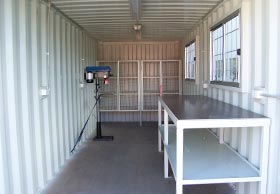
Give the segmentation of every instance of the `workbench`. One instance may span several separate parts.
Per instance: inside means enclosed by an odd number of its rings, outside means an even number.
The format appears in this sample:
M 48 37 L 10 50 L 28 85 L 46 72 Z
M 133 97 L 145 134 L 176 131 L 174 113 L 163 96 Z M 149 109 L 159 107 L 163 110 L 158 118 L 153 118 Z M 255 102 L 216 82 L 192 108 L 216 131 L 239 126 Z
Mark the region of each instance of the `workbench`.
M 183 185 L 222 183 L 251 182 L 259 182 L 259 194 L 266 194 L 268 157 L 269 133 L 270 119 L 262 115 L 204 96 L 165 95 L 158 98 L 158 149 L 162 152 L 162 141 L 164 149 L 164 177 L 169 178 L 168 165 L 169 162 L 176 182 L 176 194 L 183 194 Z M 257 167 L 252 164 L 243 156 L 229 145 L 223 141 L 223 131 L 233 127 L 235 128 L 256 127 L 251 130 L 261 127 L 262 131 L 260 151 L 260 165 Z M 220 129 L 218 137 L 209 129 Z M 162 109 L 164 113 L 164 121 L 162 125 Z M 173 124 L 169 124 L 169 120 L 172 120 Z

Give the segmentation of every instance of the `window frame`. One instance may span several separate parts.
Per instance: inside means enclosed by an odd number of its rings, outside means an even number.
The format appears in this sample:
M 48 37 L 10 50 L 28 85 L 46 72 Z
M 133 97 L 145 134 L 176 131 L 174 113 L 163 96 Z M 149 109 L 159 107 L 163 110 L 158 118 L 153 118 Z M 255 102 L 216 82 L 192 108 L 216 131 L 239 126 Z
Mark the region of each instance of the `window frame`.
M 239 32 L 239 48 L 236 49 L 240 51 L 238 52 L 241 52 L 241 45 L 242 47 L 241 40 L 241 12 L 242 11 L 238 10 L 233 13 L 219 22 L 217 24 L 210 28 L 210 84 L 223 86 L 227 86 L 237 88 L 241 88 L 241 64 L 241 54 L 238 54 L 237 56 L 238 68 L 238 79 L 237 77 L 238 82 L 233 82 L 225 81 L 224 73 L 225 65 L 226 67 L 225 58 L 226 53 L 225 48 L 225 24 L 236 17 L 240 17 L 237 19 L 239 20 L 239 24 L 238 28 Z M 223 73 L 222 77 L 222 81 L 213 80 L 213 32 L 219 28 L 222 27 L 223 27 L 222 31 L 223 34 L 222 39 L 223 37 L 222 53 Z
M 195 82 L 197 78 L 197 74 L 196 76 L 197 70 L 196 71 L 197 63 L 197 42 L 195 38 L 194 40 L 193 40 L 187 44 L 186 44 L 184 48 L 185 48 L 184 53 L 185 51 L 185 65 L 184 63 L 185 71 L 185 80 Z M 188 67 L 189 63 L 187 55 L 187 48 L 191 46 L 193 43 L 194 45 L 194 64 L 193 71 L 194 69 L 193 75 L 194 73 L 194 78 L 189 78 L 188 75 L 188 69 L 189 69 Z

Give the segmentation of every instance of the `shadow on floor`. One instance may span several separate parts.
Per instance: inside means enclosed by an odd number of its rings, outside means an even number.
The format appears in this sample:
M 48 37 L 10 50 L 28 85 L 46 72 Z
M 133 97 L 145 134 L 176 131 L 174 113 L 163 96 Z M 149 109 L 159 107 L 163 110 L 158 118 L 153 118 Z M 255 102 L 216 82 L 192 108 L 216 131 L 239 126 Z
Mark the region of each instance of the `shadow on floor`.
M 114 141 L 110 142 L 99 142 L 89 141 L 77 151 L 71 159 L 57 176 L 45 189 L 42 193 L 45 194 L 175 194 L 175 182 L 173 178 L 163 179 L 163 154 L 157 151 L 157 123 L 144 123 L 141 128 L 138 123 L 102 123 L 102 129 L 103 135 L 114 135 Z M 216 185 L 204 185 L 184 186 L 184 194 L 236 194 L 235 190 L 232 185 L 226 184 L 220 184 Z

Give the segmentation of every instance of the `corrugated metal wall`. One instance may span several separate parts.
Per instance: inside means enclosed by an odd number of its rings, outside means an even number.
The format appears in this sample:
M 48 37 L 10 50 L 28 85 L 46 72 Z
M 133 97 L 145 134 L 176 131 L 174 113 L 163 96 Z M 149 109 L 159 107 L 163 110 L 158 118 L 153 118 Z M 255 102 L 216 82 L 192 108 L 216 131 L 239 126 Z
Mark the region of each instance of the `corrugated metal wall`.
M 273 98 L 266 98 L 262 101 L 256 101 L 252 96 L 254 88 L 261 87 L 265 88 L 265 93 L 272 94 L 279 94 L 280 84 L 280 68 L 279 64 L 280 58 L 279 52 L 280 46 L 280 2 L 277 0 L 226 0 L 204 19 L 186 38 L 183 43 L 187 43 L 194 40 L 195 36 L 199 35 L 199 79 L 196 84 L 184 80 L 184 94 L 201 94 L 233 104 L 265 115 L 271 118 L 272 122 L 270 136 L 270 142 L 268 178 L 268 194 L 273 194 L 280 193 L 280 176 L 280 148 L 279 144 L 280 136 L 280 100 Z M 230 89 L 228 87 L 220 88 L 210 86 L 206 89 L 203 89 L 202 84 L 209 81 L 210 70 L 209 69 L 209 28 L 233 12 L 238 9 L 241 10 L 242 59 L 243 73 L 243 84 L 248 85 L 247 89 L 238 92 Z M 257 166 L 259 165 L 259 152 L 258 148 L 260 143 L 260 129 L 233 129 L 226 130 L 225 139 L 231 146 L 235 148 Z M 254 194 L 258 193 L 258 186 L 254 183 L 249 184 L 238 184 L 238 194 Z
M 22 0 L 18 1 L 8 0 L 0 0 L 0 7 L 0 80 L 0 194 L 35 194 L 50 180 L 70 156 L 70 150 L 86 118 L 93 103 L 92 96 L 94 92 L 90 84 L 81 89 L 79 83 L 83 81 L 83 67 L 95 63 L 97 50 L 96 42 L 88 36 L 76 25 L 53 9 L 48 18 L 48 9 L 47 5 L 36 0 Z M 41 87 L 49 87 L 50 91 L 49 96 L 41 98 L 39 94 Z M 92 119 L 88 127 L 87 137 L 91 134 L 95 126 Z M 49 18 L 50 29 L 48 32 L 48 19 Z
M 180 48 L 180 43 L 176 41 L 170 42 L 104 42 L 99 44 L 98 53 L 98 61 L 123 60 L 177 60 L 181 59 L 180 57 L 181 51 L 180 53 L 181 46 Z
M 106 61 L 129 60 L 181 60 L 180 54 L 181 44 L 177 41 L 171 41 L 169 42 L 104 42 L 99 44 L 98 53 L 98 61 Z M 102 117 L 103 121 L 139 121 L 139 112 L 102 112 Z M 142 113 L 142 121 L 157 121 L 157 111 L 148 111 Z M 150 73 L 154 73 L 159 75 L 160 72 L 152 72 L 157 70 L 150 68 Z M 152 67 L 156 67 L 156 65 L 152 62 L 147 64 Z

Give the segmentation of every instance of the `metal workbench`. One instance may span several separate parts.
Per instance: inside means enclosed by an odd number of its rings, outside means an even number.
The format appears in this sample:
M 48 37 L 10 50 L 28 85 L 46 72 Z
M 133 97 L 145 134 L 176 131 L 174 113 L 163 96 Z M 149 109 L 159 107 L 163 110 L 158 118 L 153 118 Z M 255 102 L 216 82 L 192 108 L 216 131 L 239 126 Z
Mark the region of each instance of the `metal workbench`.
M 259 194 L 266 194 L 268 157 L 269 131 L 270 119 L 262 115 L 254 113 L 226 103 L 203 96 L 165 95 L 159 98 L 158 105 L 158 127 L 159 131 L 158 136 L 158 150 L 162 150 L 162 140 L 164 147 L 164 177 L 168 178 L 168 160 L 170 164 L 176 181 L 176 194 L 182 194 L 183 190 L 183 185 L 221 183 L 250 182 L 259 182 Z M 262 127 L 262 133 L 260 151 L 260 166 L 256 167 L 245 158 L 223 141 L 223 131 L 232 127 Z M 220 132 L 219 140 L 209 128 L 219 128 Z M 164 113 L 164 124 L 162 124 L 162 108 Z M 168 124 L 170 118 L 174 124 Z

